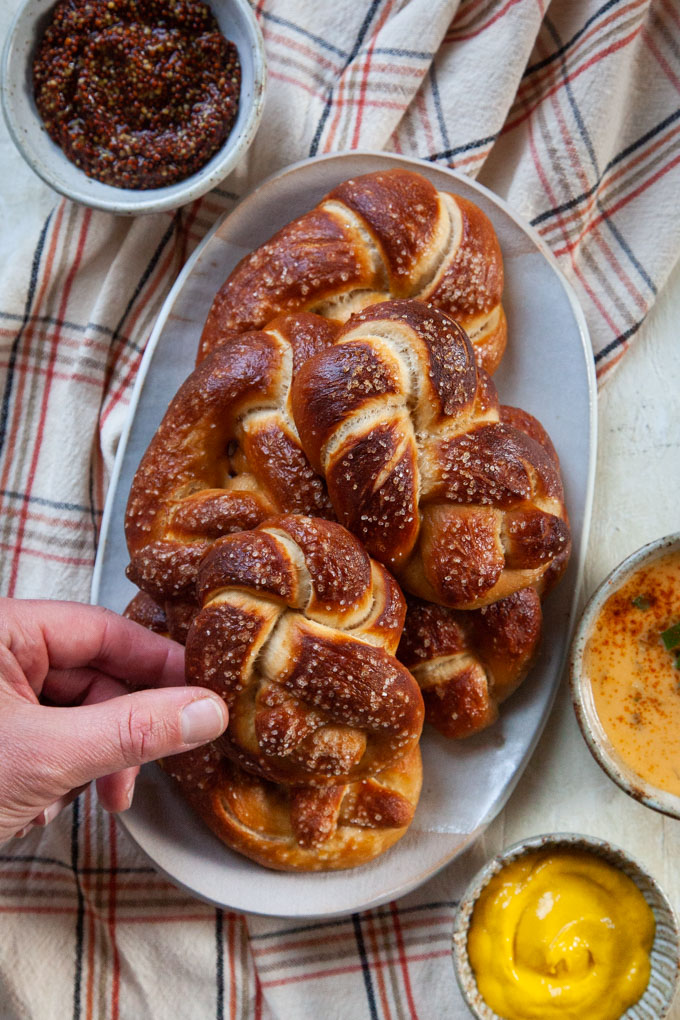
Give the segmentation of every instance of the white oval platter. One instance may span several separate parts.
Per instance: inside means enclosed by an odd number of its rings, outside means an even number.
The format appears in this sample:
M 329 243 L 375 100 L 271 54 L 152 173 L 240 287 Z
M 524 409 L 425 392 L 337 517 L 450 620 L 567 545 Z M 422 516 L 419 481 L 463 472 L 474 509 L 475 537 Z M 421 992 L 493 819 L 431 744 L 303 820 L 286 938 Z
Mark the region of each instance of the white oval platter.
M 92 601 L 121 612 L 135 591 L 123 574 L 128 559 L 123 530 L 125 507 L 134 472 L 175 391 L 191 371 L 202 327 L 214 295 L 238 260 L 292 219 L 314 206 L 334 185 L 353 176 L 400 165 L 419 170 L 439 189 L 455 192 L 477 203 L 492 220 L 503 250 L 506 276 L 504 303 L 509 323 L 508 351 L 495 377 L 503 403 L 517 405 L 536 415 L 548 430 L 560 456 L 574 541 L 573 556 L 564 580 L 547 601 L 542 652 L 528 679 L 502 710 L 500 721 L 483 733 L 462 742 L 449 742 L 428 728 L 423 736 L 424 786 L 413 826 L 399 843 L 376 861 L 351 871 L 303 875 L 271 872 L 228 850 L 193 815 L 165 775 L 155 765 L 143 768 L 132 808 L 120 819 L 126 830 L 157 868 L 190 892 L 219 906 L 271 916 L 312 917 L 339 915 L 382 904 L 415 888 L 453 859 L 484 829 L 510 796 L 541 734 L 562 674 L 575 611 L 588 530 L 593 487 L 596 420 L 596 393 L 593 360 L 584 317 L 572 290 L 538 235 L 486 188 L 446 168 L 389 154 L 352 152 L 311 159 L 288 168 L 264 182 L 206 236 L 178 278 L 163 307 L 147 347 L 134 390 L 128 425 L 121 439 L 105 509 L 92 589 Z

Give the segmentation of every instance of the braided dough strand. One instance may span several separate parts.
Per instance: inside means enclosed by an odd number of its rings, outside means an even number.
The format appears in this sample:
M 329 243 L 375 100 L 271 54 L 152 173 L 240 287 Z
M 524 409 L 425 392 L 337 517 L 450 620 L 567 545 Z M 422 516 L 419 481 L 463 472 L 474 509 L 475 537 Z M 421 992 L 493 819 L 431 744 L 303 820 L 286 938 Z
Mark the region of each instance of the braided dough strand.
M 526 676 L 535 658 L 540 641 L 542 622 L 540 598 L 535 589 L 525 588 L 482 609 L 471 611 L 458 611 L 409 597 L 404 631 L 398 650 L 398 658 L 412 673 L 420 685 L 424 700 L 426 719 L 448 738 L 468 737 L 491 725 L 498 718 L 498 706 L 515 691 Z
M 502 306 L 503 266 L 498 241 L 490 221 L 476 205 L 458 196 L 438 191 L 421 175 L 402 168 L 359 176 L 337 186 L 313 209 L 290 223 L 237 265 L 216 296 L 205 325 L 199 350 L 199 361 L 232 335 L 261 328 L 281 312 L 308 310 L 340 324 L 367 306 L 393 298 L 411 298 L 432 303 L 458 321 L 470 336 L 478 363 L 492 373 L 501 360 L 507 337 L 507 324 Z
M 477 609 L 527 586 L 538 586 L 547 572 L 558 573 L 569 555 L 570 539 L 561 481 L 553 449 L 542 442 L 545 432 L 525 411 L 502 417 L 495 388 L 487 374 L 476 368 L 469 341 L 459 326 L 437 309 L 412 301 L 393 301 L 373 306 L 352 317 L 340 331 L 334 344 L 304 363 L 291 389 L 293 410 L 301 442 L 314 469 L 324 475 L 338 520 L 360 538 L 370 554 L 393 570 L 403 587 L 424 599 L 460 609 Z
M 247 772 L 223 755 L 214 744 L 163 760 L 162 766 L 178 784 L 183 794 L 201 818 L 225 844 L 266 867 L 286 871 L 307 871 L 336 870 L 358 866 L 380 855 L 403 836 L 413 817 L 422 784 L 422 770 L 419 747 L 414 747 L 408 755 L 376 775 L 352 783 L 315 788 L 276 784 Z
M 336 329 L 322 318 L 303 313 L 274 320 L 267 329 L 231 339 L 193 372 L 173 399 L 136 472 L 128 501 L 125 523 L 126 537 L 131 560 L 127 576 L 156 600 L 167 604 L 173 636 L 181 639 L 186 635 L 187 603 L 192 598 L 198 564 L 213 541 L 226 534 L 251 529 L 276 512 L 292 512 L 334 516 L 323 481 L 312 469 L 302 450 L 290 407 L 290 389 L 293 376 L 306 359 L 332 342 Z

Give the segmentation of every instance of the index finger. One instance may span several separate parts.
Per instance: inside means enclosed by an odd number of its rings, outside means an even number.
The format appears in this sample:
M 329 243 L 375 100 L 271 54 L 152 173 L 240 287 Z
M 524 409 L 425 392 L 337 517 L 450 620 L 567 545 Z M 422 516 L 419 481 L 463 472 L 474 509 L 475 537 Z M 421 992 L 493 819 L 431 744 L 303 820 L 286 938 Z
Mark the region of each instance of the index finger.
M 131 688 L 176 686 L 184 684 L 184 649 L 178 644 L 106 609 L 74 602 L 2 599 L 0 603 L 0 638 L 13 654 L 35 690 L 40 689 L 50 669 L 61 670 L 83 667 L 90 667 L 123 681 Z M 44 693 L 50 695 L 46 685 Z

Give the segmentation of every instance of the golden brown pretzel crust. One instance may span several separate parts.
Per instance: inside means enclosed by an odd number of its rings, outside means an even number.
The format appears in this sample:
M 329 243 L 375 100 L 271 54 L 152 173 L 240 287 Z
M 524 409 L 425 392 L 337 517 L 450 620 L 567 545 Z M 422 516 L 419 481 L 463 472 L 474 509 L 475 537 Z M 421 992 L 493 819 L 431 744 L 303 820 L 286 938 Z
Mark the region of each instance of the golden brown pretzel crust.
M 407 756 L 377 775 L 350 784 L 313 788 L 282 786 L 246 772 L 222 754 L 213 744 L 166 759 L 162 767 L 177 781 L 184 796 L 199 816 L 226 845 L 266 867 L 286 871 L 313 871 L 346 869 L 366 863 L 386 850 L 404 835 L 412 819 L 421 789 L 422 772 L 419 748 L 415 746 Z
M 485 372 L 477 369 L 469 341 L 458 325 L 438 310 L 413 301 L 395 301 L 373 306 L 352 317 L 340 331 L 334 344 L 304 363 L 292 388 L 293 410 L 301 442 L 314 469 L 324 476 L 339 521 L 360 538 L 370 554 L 393 570 L 403 587 L 424 599 L 460 609 L 477 609 L 527 586 L 537 587 L 556 562 L 562 569 L 569 550 L 569 532 L 560 477 L 552 445 L 540 425 L 526 413 L 509 409 L 502 420 L 495 387 Z
M 165 600 L 162 605 L 157 602 L 145 592 L 139 591 L 123 611 L 124 616 L 155 632 L 171 638 L 182 644 L 186 644 L 186 637 L 190 626 L 198 611 L 198 606 L 195 597 L 185 599 Z
M 409 597 L 405 627 L 398 651 L 398 657 L 410 670 L 420 685 L 424 700 L 426 719 L 448 738 L 465 737 L 484 729 L 497 719 L 499 705 L 517 689 L 533 663 L 541 637 L 542 614 L 539 596 L 533 589 L 523 589 L 480 610 L 462 612 Z
M 447 737 L 462 738 L 478 732 L 497 720 L 499 705 L 516 690 L 525 678 L 538 652 L 542 629 L 541 599 L 559 578 L 566 565 L 570 549 L 568 544 L 543 575 L 535 589 L 522 589 L 503 599 L 477 610 L 462 612 L 408 596 L 405 624 L 397 655 L 418 681 L 424 698 L 426 719 Z M 500 406 L 499 413 L 501 422 L 525 433 L 540 445 L 558 470 L 560 461 L 548 434 L 533 416 L 516 407 Z
M 403 625 L 405 605 L 396 583 L 382 566 L 371 561 L 359 542 L 336 523 L 297 516 L 282 516 L 268 520 L 256 530 L 218 539 L 204 558 L 198 573 L 198 591 L 202 607 L 189 630 L 186 647 L 187 681 L 213 689 L 225 699 L 230 711 L 229 726 L 220 743 L 221 750 L 249 771 L 276 782 L 320 786 L 359 779 L 383 769 L 410 752 L 420 737 L 424 709 L 418 685 L 394 656 Z
M 332 190 L 318 206 L 289 224 L 237 265 L 216 296 L 206 322 L 199 350 L 199 361 L 232 335 L 259 328 L 284 311 L 307 310 L 341 323 L 366 306 L 392 298 L 413 298 L 432 303 L 458 321 L 470 336 L 479 365 L 493 373 L 506 346 L 507 326 L 502 306 L 503 266 L 499 245 L 491 223 L 478 207 L 459 196 L 437 191 L 423 176 L 403 168 L 355 177 Z
M 156 633 L 169 636 L 168 624 L 165 612 L 162 606 L 155 602 L 147 593 L 140 591 L 133 598 L 124 610 L 122 615 Z
M 288 512 L 333 516 L 323 480 L 314 473 L 300 446 L 290 407 L 290 386 L 297 370 L 311 354 L 331 344 L 337 329 L 322 318 L 304 313 L 272 321 L 267 329 L 236 338 L 218 350 L 192 373 L 173 399 L 136 472 L 128 502 L 125 521 L 126 538 L 131 559 L 127 577 L 166 607 L 173 637 L 184 640 L 198 563 L 212 542 L 224 534 L 251 529 L 273 513 Z

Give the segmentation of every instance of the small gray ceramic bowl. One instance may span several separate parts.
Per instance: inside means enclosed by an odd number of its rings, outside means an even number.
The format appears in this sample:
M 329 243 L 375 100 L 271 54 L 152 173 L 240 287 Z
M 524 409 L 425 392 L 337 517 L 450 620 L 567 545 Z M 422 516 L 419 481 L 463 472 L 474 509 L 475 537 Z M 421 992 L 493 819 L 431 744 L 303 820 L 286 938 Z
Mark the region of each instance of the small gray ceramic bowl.
M 661 1020 L 668 1015 L 675 993 L 680 965 L 680 935 L 677 921 L 672 908 L 665 895 L 650 874 L 633 858 L 620 848 L 594 837 L 577 834 L 559 833 L 532 837 L 512 845 L 491 860 L 474 878 L 461 899 L 454 924 L 453 941 L 453 959 L 456 976 L 462 995 L 472 1014 L 479 1020 L 502 1020 L 487 1004 L 480 994 L 468 956 L 467 944 L 473 909 L 482 891 L 491 879 L 506 865 L 528 854 L 540 851 L 583 851 L 596 855 L 620 870 L 634 881 L 654 913 L 656 928 L 651 955 L 651 973 L 648 985 L 642 997 L 623 1014 L 620 1020 Z
M 572 698 L 578 722 L 588 747 L 598 763 L 614 782 L 628 794 L 647 806 L 675 818 L 680 818 L 680 797 L 661 790 L 642 779 L 622 758 L 613 746 L 603 728 L 596 711 L 591 683 L 583 668 L 584 652 L 594 623 L 606 600 L 640 568 L 648 565 L 661 556 L 680 550 L 680 532 L 651 542 L 627 557 L 605 580 L 594 593 L 587 605 L 578 624 L 570 651 L 569 666 Z
M 155 212 L 179 207 L 203 195 L 223 179 L 245 154 L 255 135 L 262 113 L 266 73 L 266 64 L 262 37 L 253 12 L 247 0 L 213 0 L 211 6 L 223 34 L 236 45 L 241 63 L 242 79 L 238 116 L 223 146 L 200 170 L 183 180 L 165 187 L 145 190 L 121 188 L 104 184 L 89 177 L 67 158 L 46 132 L 34 101 L 32 85 L 32 60 L 36 45 L 48 24 L 56 0 L 23 0 L 14 18 L 5 43 L 0 74 L 3 110 L 9 131 L 15 144 L 30 167 L 50 186 L 67 197 L 91 207 L 114 213 L 130 215 Z

